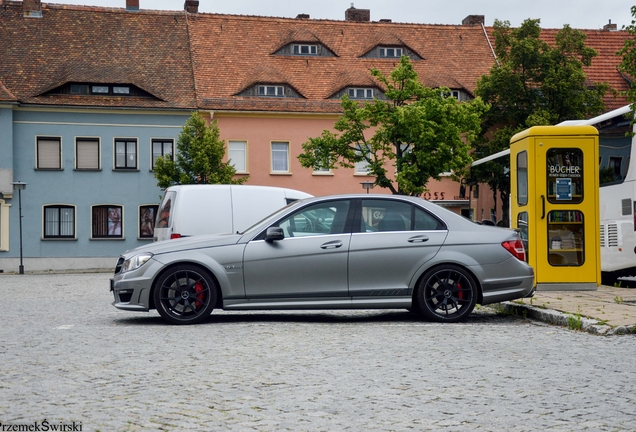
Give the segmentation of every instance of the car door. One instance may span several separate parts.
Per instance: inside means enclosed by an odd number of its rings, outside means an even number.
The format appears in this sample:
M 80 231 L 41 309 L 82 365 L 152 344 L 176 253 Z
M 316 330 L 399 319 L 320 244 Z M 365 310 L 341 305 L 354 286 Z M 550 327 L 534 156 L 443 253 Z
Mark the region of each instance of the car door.
M 370 296 L 410 296 L 409 283 L 415 272 L 426 262 L 435 256 L 445 240 L 447 233 L 445 225 L 437 218 L 430 213 L 408 202 L 392 199 L 362 199 L 354 223 L 360 227 L 354 227 L 350 246 L 349 267 L 349 292 L 351 297 Z
M 268 242 L 261 235 L 246 245 L 244 256 L 244 268 L 245 290 L 247 298 L 279 298 L 344 297 L 348 296 L 347 269 L 347 258 L 351 236 L 349 218 L 350 199 L 342 199 L 317 203 L 306 206 L 271 225 L 282 228 L 285 239 Z

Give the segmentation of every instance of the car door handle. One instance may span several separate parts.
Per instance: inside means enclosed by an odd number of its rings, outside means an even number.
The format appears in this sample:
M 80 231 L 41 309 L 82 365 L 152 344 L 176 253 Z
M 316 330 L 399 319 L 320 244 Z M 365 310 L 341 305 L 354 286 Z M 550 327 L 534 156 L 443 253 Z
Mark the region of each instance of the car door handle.
M 425 235 L 421 235 L 419 236 L 415 236 L 408 239 L 408 242 L 412 243 L 416 243 L 425 242 L 429 240 L 429 237 Z
M 342 241 L 338 240 L 334 240 L 336 241 L 331 241 L 323 244 L 320 246 L 322 249 L 326 249 L 337 248 L 341 247 L 343 245 Z

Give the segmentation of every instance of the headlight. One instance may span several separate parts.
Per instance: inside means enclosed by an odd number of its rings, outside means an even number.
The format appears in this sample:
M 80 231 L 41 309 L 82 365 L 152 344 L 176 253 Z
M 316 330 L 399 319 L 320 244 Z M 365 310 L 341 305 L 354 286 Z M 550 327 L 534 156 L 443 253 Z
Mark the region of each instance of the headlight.
M 152 258 L 153 254 L 149 253 L 141 253 L 130 258 L 126 260 L 123 264 L 122 269 L 122 273 L 138 269 L 139 268 Z

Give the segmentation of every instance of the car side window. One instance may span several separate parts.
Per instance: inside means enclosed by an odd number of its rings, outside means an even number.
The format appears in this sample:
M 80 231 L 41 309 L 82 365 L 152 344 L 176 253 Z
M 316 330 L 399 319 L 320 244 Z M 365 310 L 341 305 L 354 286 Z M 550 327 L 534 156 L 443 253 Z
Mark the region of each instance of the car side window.
M 280 221 L 277 225 L 283 229 L 285 237 L 299 237 L 323 235 L 334 234 L 340 234 L 344 232 L 345 225 L 350 204 L 350 200 L 342 200 L 340 201 L 331 201 L 312 205 L 304 208 L 288 216 Z
M 362 200 L 362 214 L 360 232 L 367 232 L 409 231 L 414 230 L 435 230 L 444 229 L 443 224 L 430 214 L 423 210 L 408 203 L 385 200 Z
M 430 214 L 423 210 L 417 207 L 414 207 L 415 210 L 414 215 L 414 230 L 444 230 L 447 228 L 439 220 Z

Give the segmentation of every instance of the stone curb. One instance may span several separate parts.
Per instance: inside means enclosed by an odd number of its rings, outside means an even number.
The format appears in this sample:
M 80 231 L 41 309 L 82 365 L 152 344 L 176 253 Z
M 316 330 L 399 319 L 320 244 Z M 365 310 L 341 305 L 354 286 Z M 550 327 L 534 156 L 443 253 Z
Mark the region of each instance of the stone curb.
M 584 317 L 577 314 L 567 313 L 549 309 L 545 309 L 523 304 L 507 302 L 500 303 L 501 307 L 509 313 L 522 316 L 539 321 L 568 328 L 570 328 L 572 320 L 580 321 L 581 325 L 580 330 L 597 335 L 609 335 L 636 334 L 636 326 L 632 327 L 624 326 L 613 327 L 598 320 Z

